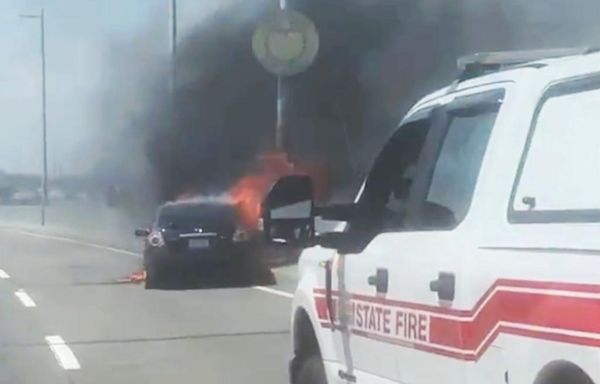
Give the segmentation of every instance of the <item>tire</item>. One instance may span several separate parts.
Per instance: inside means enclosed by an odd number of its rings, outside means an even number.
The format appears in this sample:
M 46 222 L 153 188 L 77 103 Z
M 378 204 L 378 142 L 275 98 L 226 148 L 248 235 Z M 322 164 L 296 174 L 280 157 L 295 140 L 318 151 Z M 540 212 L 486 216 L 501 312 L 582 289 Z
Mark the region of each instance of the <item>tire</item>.
M 164 283 L 164 272 L 158 272 L 156 265 L 150 264 L 146 266 L 146 270 L 145 289 L 150 290 L 154 289 L 158 289 L 162 287 Z
M 549 364 L 539 373 L 534 382 L 534 384 L 594 384 L 593 381 L 581 368 L 574 364 L 566 361 L 556 361 Z
M 324 366 L 321 357 L 318 355 L 311 355 L 306 358 L 302 361 L 294 380 L 293 384 L 327 384 L 327 381 Z

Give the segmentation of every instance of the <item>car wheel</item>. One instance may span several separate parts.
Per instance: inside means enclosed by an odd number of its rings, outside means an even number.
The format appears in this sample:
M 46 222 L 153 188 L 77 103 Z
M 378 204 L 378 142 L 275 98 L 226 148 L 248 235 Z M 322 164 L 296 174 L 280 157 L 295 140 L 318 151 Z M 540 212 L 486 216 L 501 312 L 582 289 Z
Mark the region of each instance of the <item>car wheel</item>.
M 547 364 L 537 376 L 533 384 L 593 384 L 593 380 L 578 366 L 570 362 L 561 360 Z
M 327 384 L 327 381 L 324 366 L 321 357 L 317 355 L 311 355 L 303 360 L 301 364 L 295 377 L 294 384 Z
M 146 267 L 145 289 L 156 289 L 160 288 L 163 282 L 163 278 L 162 273 L 158 273 L 156 266 L 150 265 Z

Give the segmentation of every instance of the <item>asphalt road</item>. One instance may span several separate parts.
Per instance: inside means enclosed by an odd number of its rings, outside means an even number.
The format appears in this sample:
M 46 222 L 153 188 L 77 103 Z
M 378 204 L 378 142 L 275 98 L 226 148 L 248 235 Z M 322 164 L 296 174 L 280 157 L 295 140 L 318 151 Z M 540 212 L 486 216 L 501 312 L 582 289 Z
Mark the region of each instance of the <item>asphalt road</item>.
M 118 283 L 120 279 L 141 267 L 141 259 L 135 254 L 49 237 L 2 229 L 0 233 L 0 383 L 193 383 L 287 383 L 287 366 L 290 352 L 289 325 L 290 293 L 294 285 L 293 269 L 276 270 L 278 284 L 266 290 L 254 287 L 232 288 L 227 287 L 168 291 L 147 291 L 140 285 Z

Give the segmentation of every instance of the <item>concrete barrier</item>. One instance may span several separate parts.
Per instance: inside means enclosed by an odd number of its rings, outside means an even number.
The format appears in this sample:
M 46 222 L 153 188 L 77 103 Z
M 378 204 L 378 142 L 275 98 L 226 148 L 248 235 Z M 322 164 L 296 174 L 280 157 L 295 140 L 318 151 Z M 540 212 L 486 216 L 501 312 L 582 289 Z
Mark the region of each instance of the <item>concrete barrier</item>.
M 47 207 L 45 228 L 40 225 L 41 215 L 39 206 L 0 206 L 0 225 L 15 228 L 68 237 L 84 241 L 92 242 L 136 252 L 141 251 L 142 241 L 133 235 L 135 228 L 148 224 L 152 220 L 148 218 L 134 218 L 132 215 L 100 203 L 86 201 L 68 202 L 53 203 Z

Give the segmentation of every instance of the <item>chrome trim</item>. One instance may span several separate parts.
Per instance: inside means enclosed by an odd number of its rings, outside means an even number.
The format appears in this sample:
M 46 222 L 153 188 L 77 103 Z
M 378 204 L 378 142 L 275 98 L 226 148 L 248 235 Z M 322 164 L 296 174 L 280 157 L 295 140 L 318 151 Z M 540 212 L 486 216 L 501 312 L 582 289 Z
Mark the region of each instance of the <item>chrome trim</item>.
M 208 237 L 213 237 L 217 236 L 217 233 L 211 232 L 204 232 L 202 233 L 190 233 L 180 234 L 179 237 L 182 238 L 189 238 Z

